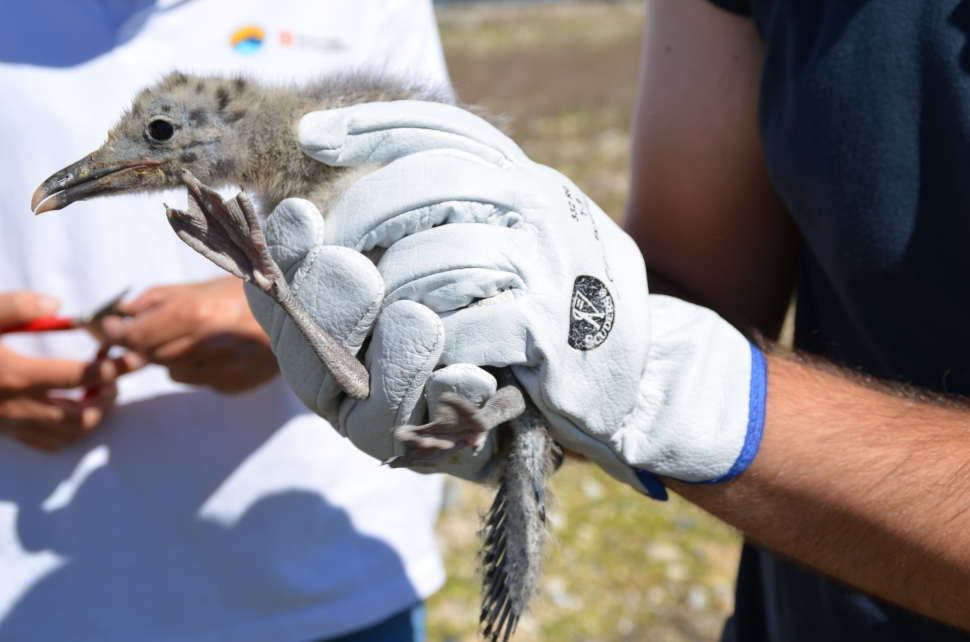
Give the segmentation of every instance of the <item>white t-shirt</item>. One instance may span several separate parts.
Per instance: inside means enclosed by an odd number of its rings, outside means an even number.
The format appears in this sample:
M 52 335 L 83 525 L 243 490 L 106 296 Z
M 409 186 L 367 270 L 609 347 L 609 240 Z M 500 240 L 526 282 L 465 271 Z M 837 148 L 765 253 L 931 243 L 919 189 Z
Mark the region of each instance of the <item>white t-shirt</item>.
M 52 455 L 0 438 L 0 640 L 140 641 L 265 640 L 301 642 L 343 634 L 375 623 L 431 594 L 444 580 L 432 532 L 440 497 L 440 480 L 378 465 L 300 404 L 279 378 L 249 394 L 229 396 L 171 382 L 163 368 L 151 367 L 121 380 L 118 407 L 92 435 L 75 446 Z M 99 199 L 34 218 L 28 208 L 32 192 L 45 177 L 98 147 L 137 89 L 172 69 L 200 72 L 243 71 L 265 79 L 304 79 L 353 65 L 404 71 L 447 82 L 431 4 L 425 0 L 5 0 L 0 3 L 0 268 L 0 290 L 31 289 L 59 297 L 63 314 L 82 314 L 130 285 L 134 294 L 158 284 L 201 281 L 224 274 L 178 241 L 165 219 L 162 201 L 184 207 L 185 193 Z M 96 346 L 83 332 L 3 337 L 8 346 L 33 355 L 90 358 Z

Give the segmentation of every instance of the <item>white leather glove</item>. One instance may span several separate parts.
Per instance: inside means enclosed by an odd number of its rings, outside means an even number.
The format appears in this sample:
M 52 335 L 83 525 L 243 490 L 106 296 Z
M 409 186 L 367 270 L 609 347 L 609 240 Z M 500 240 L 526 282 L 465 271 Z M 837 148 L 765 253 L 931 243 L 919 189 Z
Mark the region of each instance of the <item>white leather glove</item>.
M 643 263 L 635 244 L 565 176 L 530 161 L 513 142 L 482 120 L 457 108 L 438 104 L 405 101 L 369 104 L 306 115 L 301 124 L 301 144 L 310 156 L 332 165 L 388 164 L 355 184 L 342 196 L 327 222 L 329 242 L 360 250 L 388 247 L 378 266 L 387 286 L 386 311 L 406 300 L 421 302 L 441 316 L 445 337 L 439 363 L 509 366 L 548 420 L 555 439 L 565 447 L 588 456 L 617 478 L 659 496 L 664 491 L 650 472 L 687 481 L 716 481 L 738 475 L 751 463 L 760 441 L 764 403 L 765 364 L 762 355 L 734 328 L 708 310 L 666 297 L 648 297 Z M 361 402 L 346 401 L 340 422 L 354 439 L 348 418 Z M 403 327 L 415 332 L 422 322 Z
M 329 227 L 316 207 L 308 201 L 294 198 L 283 201 L 269 216 L 263 228 L 269 249 L 298 299 L 318 323 L 356 355 L 368 336 L 372 337 L 364 361 L 371 375 L 371 395 L 362 402 L 348 398 L 337 386 L 295 325 L 281 308 L 254 287 L 246 283 L 246 293 L 252 311 L 268 336 L 286 382 L 309 409 L 326 419 L 359 448 L 383 462 L 402 453 L 390 437 L 394 426 L 427 422 L 427 404 L 436 404 L 440 395 L 448 391 L 480 404 L 496 392 L 496 379 L 476 366 L 462 365 L 437 369 L 444 343 L 444 328 L 438 316 L 421 304 L 403 300 L 386 307 L 377 319 L 384 296 L 384 282 L 371 260 L 354 250 L 336 245 L 326 232 Z M 491 439 L 481 450 L 464 452 L 432 472 L 446 472 L 477 481 L 491 474 Z M 331 212 L 331 220 L 355 215 L 337 206 Z M 380 173 L 369 180 L 381 180 Z
M 346 248 L 324 245 L 324 221 L 318 209 L 310 201 L 293 198 L 285 200 L 276 207 L 264 224 L 264 233 L 271 253 L 298 299 L 323 328 L 349 349 L 352 354 L 357 354 L 376 321 L 384 295 L 384 282 L 371 261 L 359 253 Z M 251 310 L 270 340 L 284 378 L 304 405 L 336 426 L 340 403 L 344 396 L 305 339 L 283 310 L 255 287 L 247 282 L 244 287 Z

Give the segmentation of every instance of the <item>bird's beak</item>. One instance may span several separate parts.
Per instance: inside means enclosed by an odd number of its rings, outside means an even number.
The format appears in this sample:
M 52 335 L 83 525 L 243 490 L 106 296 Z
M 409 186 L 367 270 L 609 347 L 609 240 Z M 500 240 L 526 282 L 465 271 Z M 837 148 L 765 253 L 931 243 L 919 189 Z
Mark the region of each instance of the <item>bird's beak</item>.
M 162 161 L 146 159 L 115 161 L 105 161 L 100 159 L 101 149 L 50 176 L 36 189 L 31 202 L 31 207 L 35 214 L 60 209 L 76 201 L 92 197 L 161 183 L 165 178 L 160 166 Z

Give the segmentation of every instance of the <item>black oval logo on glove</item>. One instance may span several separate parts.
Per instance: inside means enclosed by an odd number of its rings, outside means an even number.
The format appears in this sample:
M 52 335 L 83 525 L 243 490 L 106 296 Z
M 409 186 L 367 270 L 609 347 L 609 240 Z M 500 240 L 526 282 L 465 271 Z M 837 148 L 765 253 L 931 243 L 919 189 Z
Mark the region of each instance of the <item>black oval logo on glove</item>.
M 572 294 L 568 343 L 573 348 L 584 351 L 594 349 L 604 342 L 613 326 L 615 313 L 614 303 L 611 295 L 603 282 L 593 276 L 581 275 L 575 280 Z

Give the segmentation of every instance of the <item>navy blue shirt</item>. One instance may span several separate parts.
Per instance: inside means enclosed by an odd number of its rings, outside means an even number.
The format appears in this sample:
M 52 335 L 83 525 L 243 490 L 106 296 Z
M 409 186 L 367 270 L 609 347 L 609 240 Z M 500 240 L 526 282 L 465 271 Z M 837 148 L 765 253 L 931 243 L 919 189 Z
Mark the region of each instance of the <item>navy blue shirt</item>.
M 799 228 L 803 239 L 796 332 L 797 346 L 876 376 L 961 395 L 970 395 L 970 43 L 970 4 L 955 0 L 709 0 L 725 9 L 752 17 L 766 45 L 759 118 L 767 167 L 773 184 Z M 874 599 L 867 598 L 751 547 L 742 556 L 735 617 L 727 625 L 724 640 L 740 642 L 966 641 L 970 636 Z

